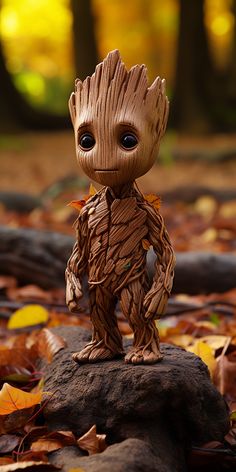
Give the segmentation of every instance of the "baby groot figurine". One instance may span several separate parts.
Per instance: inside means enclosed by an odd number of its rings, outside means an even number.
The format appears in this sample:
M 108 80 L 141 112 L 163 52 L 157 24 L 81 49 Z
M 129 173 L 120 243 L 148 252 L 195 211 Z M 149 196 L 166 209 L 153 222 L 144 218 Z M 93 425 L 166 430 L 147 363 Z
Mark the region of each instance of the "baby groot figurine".
M 127 71 L 120 58 L 120 53 L 116 50 L 109 53 L 105 60 L 97 66 L 94 74 L 83 81 L 77 79 L 75 83 L 75 92 L 70 96 L 69 107 L 74 128 L 77 158 L 83 170 L 90 178 L 104 186 L 95 195 L 89 198 L 81 210 L 76 223 L 77 239 L 66 269 L 67 289 L 67 303 L 70 310 L 75 312 L 78 308 L 78 302 L 82 295 L 81 280 L 84 273 L 88 273 L 88 278 L 91 318 L 93 329 L 92 340 L 80 352 L 73 354 L 73 359 L 78 362 L 93 362 L 110 359 L 124 355 L 121 335 L 118 328 L 115 312 L 117 300 L 134 333 L 133 347 L 125 356 L 125 362 L 136 364 L 152 364 L 162 359 L 159 347 L 159 336 L 154 320 L 162 315 L 165 309 L 172 286 L 175 257 L 160 212 L 135 188 L 135 179 L 146 173 L 153 165 L 158 152 L 160 142 L 165 130 L 168 114 L 168 101 L 165 95 L 165 82 L 158 77 L 148 88 L 146 67 L 137 65 Z M 149 284 L 146 267 L 146 251 L 151 244 L 156 254 L 155 273 L 152 284 Z

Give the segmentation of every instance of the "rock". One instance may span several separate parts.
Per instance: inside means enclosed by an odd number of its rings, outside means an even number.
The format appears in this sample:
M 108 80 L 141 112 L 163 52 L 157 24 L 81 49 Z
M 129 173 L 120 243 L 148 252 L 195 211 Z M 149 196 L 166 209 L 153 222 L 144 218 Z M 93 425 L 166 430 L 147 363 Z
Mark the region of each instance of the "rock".
M 51 364 L 43 367 L 45 374 L 45 391 L 56 392 L 43 411 L 49 428 L 53 430 L 73 430 L 79 438 L 96 423 L 98 433 L 106 433 L 109 446 L 121 441 L 94 458 L 88 471 L 109 470 L 106 465 L 111 459 L 113 472 L 124 471 L 129 458 L 129 472 L 141 470 L 185 471 L 185 455 L 191 444 L 199 444 L 213 440 L 222 440 L 229 427 L 227 409 L 223 399 L 211 382 L 207 367 L 198 357 L 179 348 L 169 345 L 161 345 L 164 358 L 160 363 L 151 366 L 145 365 L 136 366 L 125 364 L 122 359 L 91 364 L 78 365 L 71 358 L 71 353 L 80 350 L 91 337 L 91 333 L 81 328 L 59 327 L 52 330 L 67 340 L 68 347 L 57 354 Z M 145 456 L 147 448 L 151 449 L 156 464 L 161 463 L 163 468 L 148 468 L 149 461 L 143 468 L 136 469 L 134 448 L 143 450 L 142 455 Z M 112 459 L 119 449 L 124 455 L 123 466 Z M 77 457 L 72 460 L 79 465 L 86 459 Z M 104 456 L 104 462 L 100 468 L 96 465 Z M 136 440 L 130 447 L 126 446 L 131 439 Z M 129 451 L 127 460 L 125 455 L 127 450 Z M 152 456 L 150 452 L 148 454 L 150 461 Z M 143 441 L 138 446 L 137 440 Z
M 173 469 L 171 469 L 160 460 L 155 454 L 151 446 L 147 443 L 139 439 L 130 438 L 120 443 L 110 446 L 102 453 L 93 455 L 89 457 L 81 457 L 74 447 L 67 447 L 55 452 L 51 455 L 50 460 L 55 465 L 62 467 L 62 472 L 66 472 L 72 468 L 81 467 L 86 472 L 111 472 L 111 470 L 118 472 L 172 472 Z

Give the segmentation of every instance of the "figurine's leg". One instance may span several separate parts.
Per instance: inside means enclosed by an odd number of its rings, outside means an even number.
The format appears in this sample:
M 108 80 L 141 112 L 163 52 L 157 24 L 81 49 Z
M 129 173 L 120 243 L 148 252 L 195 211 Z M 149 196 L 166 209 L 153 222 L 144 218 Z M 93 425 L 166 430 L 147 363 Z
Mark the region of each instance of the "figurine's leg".
M 142 280 L 135 280 L 126 287 L 122 289 L 120 296 L 121 307 L 124 314 L 127 318 L 134 333 L 134 337 L 133 346 L 130 352 L 125 357 L 125 363 L 141 364 L 145 363 L 150 364 L 158 362 L 163 357 L 159 349 L 159 338 L 158 331 L 153 320 L 145 321 L 143 306 L 143 301 L 145 293 L 144 290 Z
M 124 354 L 121 335 L 118 328 L 115 310 L 116 299 L 110 294 L 108 290 L 100 286 L 95 286 L 90 289 L 90 297 L 91 319 L 93 326 L 93 334 L 91 342 L 86 345 L 82 351 L 73 354 L 73 359 L 77 362 L 95 362 L 100 360 L 111 359 L 115 357 L 123 356 Z

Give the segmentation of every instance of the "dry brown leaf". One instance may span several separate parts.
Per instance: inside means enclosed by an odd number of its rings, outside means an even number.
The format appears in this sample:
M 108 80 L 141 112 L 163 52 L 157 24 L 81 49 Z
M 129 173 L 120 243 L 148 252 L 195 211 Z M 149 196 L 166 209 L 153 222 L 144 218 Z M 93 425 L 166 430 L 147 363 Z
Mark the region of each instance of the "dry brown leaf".
M 35 426 L 29 423 L 25 425 L 24 430 L 27 434 L 27 441 L 30 442 L 36 441 L 38 439 L 45 436 L 47 433 L 48 435 L 48 430 L 47 426 Z
M 106 437 L 106 435 L 97 434 L 96 429 L 96 425 L 93 425 L 89 431 L 85 433 L 82 437 L 77 440 L 77 443 L 80 448 L 87 451 L 89 455 L 90 455 L 102 452 L 107 448 L 107 445 L 105 441 Z
M 231 428 L 227 435 L 226 435 L 224 439 L 232 446 L 236 446 L 236 427 L 232 428 Z
M 0 377 L 2 381 L 12 382 L 16 383 L 20 383 L 22 384 L 27 383 L 30 379 L 32 374 L 29 370 L 25 368 L 20 366 L 8 365 L 2 366 L 0 366 Z
M 56 450 L 61 449 L 63 446 L 63 442 L 55 439 L 51 439 L 41 438 L 31 444 L 31 450 L 35 452 L 52 452 Z
M 0 365 L 2 366 L 4 365 L 22 367 L 27 368 L 30 364 L 31 366 L 34 359 L 32 359 L 32 362 L 28 360 L 31 359 L 31 352 L 29 349 L 23 348 L 9 348 L 3 347 L 5 348 L 0 349 Z
M 44 290 L 38 286 L 33 284 L 29 284 L 31 285 L 26 285 L 22 287 L 10 287 L 7 291 L 7 295 L 10 300 L 33 300 L 49 302 L 51 301 L 51 295 L 48 291 Z
M 13 288 L 17 286 L 17 281 L 15 277 L 2 275 L 0 277 L 0 289 Z
M 26 409 L 21 410 L 17 410 L 7 415 L 0 415 L 0 434 L 5 434 L 14 432 L 18 431 L 22 428 L 24 428 L 26 424 L 30 419 L 33 415 L 37 407 L 33 406 L 33 407 Z
M 21 439 L 19 436 L 11 434 L 7 434 L 0 436 L 0 454 L 5 454 L 13 451 L 19 444 L 21 440 Z
M 76 441 L 74 436 L 72 432 L 68 431 L 57 431 L 49 433 L 43 437 L 32 443 L 31 448 L 32 451 L 40 451 L 51 452 L 55 450 L 59 449 L 63 447 L 72 445 L 76 444 Z
M 42 399 L 42 392 L 34 393 L 29 393 L 14 387 L 5 382 L 0 392 L 0 415 L 6 415 L 11 413 L 17 410 L 25 409 L 40 403 Z
M 48 463 L 49 461 L 47 456 L 45 452 L 43 451 L 33 451 L 27 450 L 29 451 L 26 451 L 17 455 L 17 461 L 20 462 L 31 461 L 35 462 L 39 462 Z
M 14 463 L 13 459 L 10 457 L 6 457 L 6 456 L 4 457 L 0 457 L 0 466 L 7 465 L 5 464 L 10 464 Z
M 224 355 L 220 355 L 217 359 L 217 366 L 214 377 L 214 382 L 217 387 L 222 395 L 227 395 L 232 398 L 236 398 L 236 362 L 229 361 L 229 356 Z
M 76 440 L 74 434 L 70 431 L 66 431 L 61 430 L 57 431 L 51 432 L 46 436 L 49 437 L 52 439 L 57 439 L 62 441 L 64 446 L 68 446 L 71 445 L 76 444 Z
M 66 345 L 67 345 L 65 341 L 62 337 L 55 334 L 53 332 L 46 328 L 44 328 L 40 333 L 38 338 L 38 342 L 37 344 L 39 356 L 44 357 L 48 362 L 48 363 L 52 362 L 54 355 L 62 349 L 66 347 Z

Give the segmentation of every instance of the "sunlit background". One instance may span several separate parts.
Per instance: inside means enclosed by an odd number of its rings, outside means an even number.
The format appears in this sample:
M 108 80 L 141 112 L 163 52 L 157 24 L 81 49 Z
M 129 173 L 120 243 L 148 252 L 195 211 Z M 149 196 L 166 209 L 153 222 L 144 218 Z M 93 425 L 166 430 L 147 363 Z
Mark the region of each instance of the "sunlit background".
M 118 48 L 127 67 L 142 63 L 147 65 L 150 83 L 158 74 L 166 79 L 167 93 L 170 100 L 170 113 L 167 132 L 162 142 L 157 167 L 145 176 L 146 186 L 161 190 L 196 183 L 217 186 L 234 185 L 236 169 L 236 45 L 236 0 L 120 0 L 2 0 L 0 6 L 0 188 L 8 189 L 13 187 L 23 191 L 36 193 L 66 175 L 75 175 L 79 172 L 74 155 L 73 133 L 68 111 L 68 98 L 74 87 L 74 79 L 78 77 L 82 79 L 93 73 L 96 64 L 104 58 L 110 50 Z M 202 170 L 203 163 L 222 162 L 218 167 Z M 180 158 L 185 158 L 185 163 L 181 165 Z M 186 157 L 189 166 L 186 172 Z M 232 159 L 226 163 L 228 156 Z
M 80 51 L 74 51 L 72 28 L 73 23 L 71 4 L 69 0 L 21 0 L 2 0 L 1 15 L 1 37 L 7 68 L 10 73 L 17 88 L 33 106 L 48 109 L 57 113 L 65 113 L 67 105 L 67 99 L 75 74 L 74 55 Z M 166 77 L 170 96 L 173 92 L 175 76 L 176 53 L 178 41 L 180 1 L 176 0 L 131 0 L 127 3 L 121 0 L 92 0 L 93 23 L 99 59 L 103 58 L 110 49 L 119 48 L 127 65 L 143 62 L 148 66 L 150 81 L 157 74 Z M 204 6 L 204 20 L 213 61 L 215 66 L 218 70 L 223 71 L 228 67 L 231 59 L 234 38 L 235 18 L 233 12 L 233 0 L 206 0 Z

